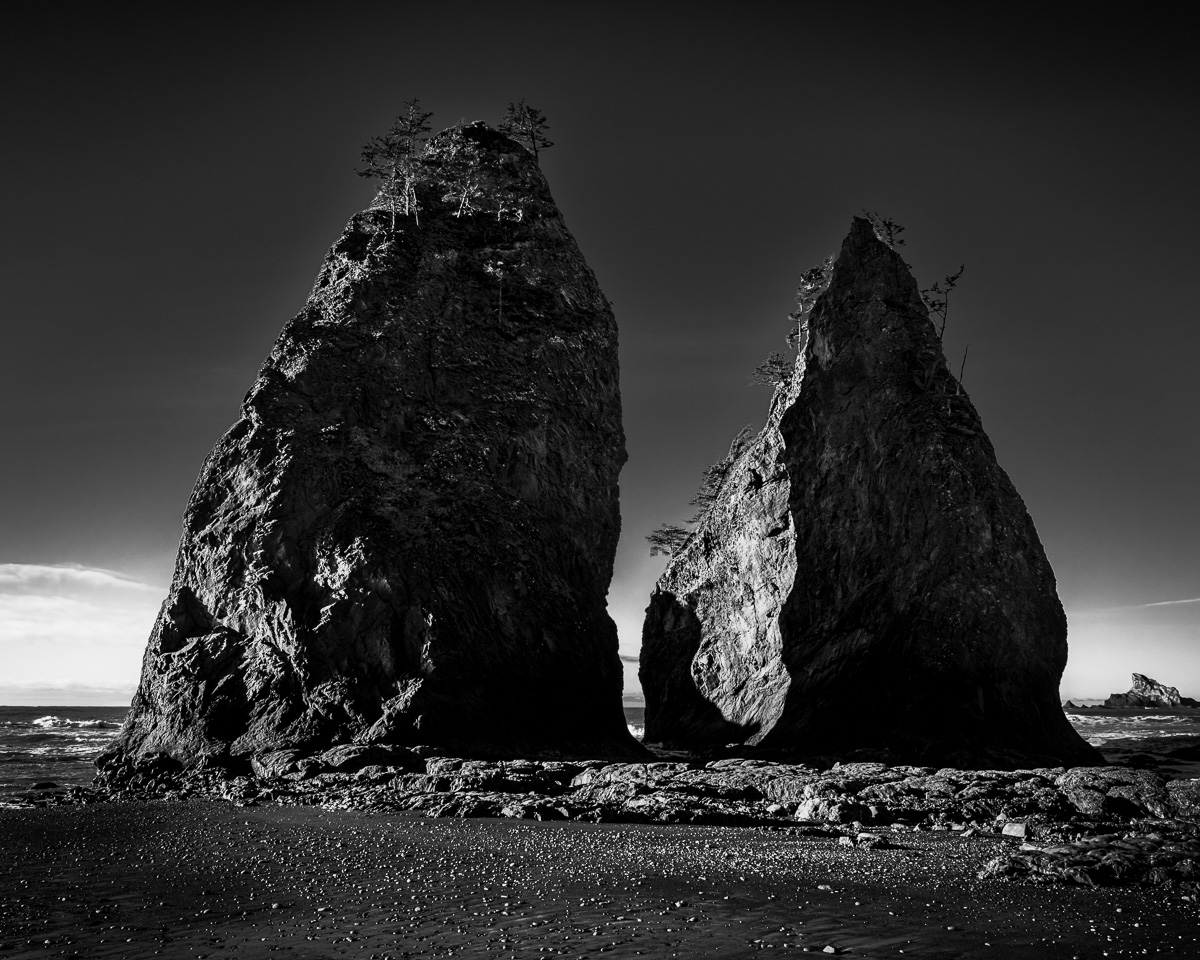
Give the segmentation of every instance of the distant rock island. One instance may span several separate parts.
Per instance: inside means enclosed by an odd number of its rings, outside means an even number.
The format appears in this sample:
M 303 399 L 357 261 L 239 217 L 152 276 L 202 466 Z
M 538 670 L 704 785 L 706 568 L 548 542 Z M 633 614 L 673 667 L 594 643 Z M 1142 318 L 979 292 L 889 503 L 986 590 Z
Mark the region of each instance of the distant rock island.
M 1102 757 L 1069 724 L 1057 697 L 1067 656 L 1066 621 L 1049 564 L 1025 506 L 997 460 L 971 400 L 946 365 L 941 340 L 909 268 L 869 219 L 856 218 L 814 304 L 801 318 L 799 357 L 793 374 L 777 387 L 764 430 L 738 444 L 716 469 L 719 481 L 699 526 L 673 558 L 652 595 L 644 624 L 640 677 L 646 697 L 646 741 L 685 748 L 734 743 L 769 751 L 846 755 L 865 750 L 913 763 L 981 767 L 1102 764 Z
M 1190 698 L 1181 696 L 1177 688 L 1166 686 L 1144 675 L 1132 673 L 1132 688 L 1127 693 L 1114 693 L 1105 700 L 1104 707 L 1111 709 L 1124 709 L 1144 707 L 1164 707 L 1169 708 L 1180 707 L 1193 708 L 1200 707 L 1200 701 Z
M 102 767 L 165 757 L 185 766 L 349 745 L 426 744 L 470 754 L 573 749 L 598 755 L 639 753 L 624 721 L 616 629 L 605 608 L 619 533 L 618 475 L 626 459 L 618 381 L 617 328 L 611 308 L 562 219 L 533 155 L 483 123 L 453 127 L 432 138 L 423 157 L 429 176 L 354 216 L 329 252 L 303 310 L 285 326 L 244 401 L 241 417 L 208 454 L 188 505 L 173 581 L 150 637 L 130 718 Z

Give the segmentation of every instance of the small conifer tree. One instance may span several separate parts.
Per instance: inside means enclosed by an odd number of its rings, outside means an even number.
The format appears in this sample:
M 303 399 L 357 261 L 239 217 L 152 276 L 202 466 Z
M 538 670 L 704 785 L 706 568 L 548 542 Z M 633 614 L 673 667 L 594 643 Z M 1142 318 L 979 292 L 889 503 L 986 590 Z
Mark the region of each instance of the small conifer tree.
M 812 311 L 818 298 L 828 287 L 832 277 L 833 256 L 829 255 L 817 266 L 811 268 L 802 275 L 797 292 L 797 309 L 788 316 L 794 325 L 788 335 L 787 344 L 795 350 L 803 347 L 802 339 L 805 320 Z
M 906 241 L 900 236 L 906 228 L 890 218 L 884 217 L 873 211 L 864 210 L 864 214 L 871 224 L 877 238 L 893 250 L 905 245 Z
M 762 364 L 755 369 L 751 376 L 752 383 L 774 387 L 787 381 L 795 370 L 795 362 L 783 354 L 777 351 L 773 351 Z
M 387 197 L 391 216 L 391 229 L 395 231 L 397 207 L 401 206 L 405 215 L 412 215 L 420 222 L 415 187 L 421 176 L 420 160 L 426 140 L 424 135 L 430 131 L 429 120 L 433 114 L 420 109 L 419 99 L 414 98 L 405 103 L 406 110 L 399 115 L 385 134 L 374 137 L 364 146 L 361 157 L 364 167 L 356 172 L 361 176 L 379 181 L 381 189 Z
M 663 524 L 645 537 L 650 545 L 650 556 L 659 554 L 670 557 L 678 553 L 692 533 L 684 527 L 674 524 Z
M 535 162 L 539 162 L 539 151 L 553 147 L 553 142 L 546 138 L 545 132 L 548 128 L 548 123 L 541 111 L 527 105 L 523 99 L 516 104 L 510 103 L 499 128 L 500 132 L 528 146 L 534 155 Z
M 939 337 L 943 337 L 948 317 L 948 303 L 950 294 L 955 288 L 965 269 L 965 264 L 962 264 L 957 272 L 937 281 L 928 288 L 921 290 L 920 294 L 923 301 L 930 313 L 940 317 Z
M 427 158 L 432 175 L 442 192 L 441 201 L 455 205 L 455 217 L 471 215 L 482 209 L 486 191 L 483 153 L 477 141 L 464 133 L 464 128 L 460 126 L 446 131 L 439 135 L 427 151 Z

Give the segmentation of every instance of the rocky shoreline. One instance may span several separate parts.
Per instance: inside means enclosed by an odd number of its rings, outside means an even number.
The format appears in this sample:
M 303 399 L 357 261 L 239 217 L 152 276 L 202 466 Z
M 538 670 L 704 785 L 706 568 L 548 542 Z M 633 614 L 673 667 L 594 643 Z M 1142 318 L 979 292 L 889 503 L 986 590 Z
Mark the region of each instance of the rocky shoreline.
M 1171 780 L 1151 770 L 1114 766 L 1012 770 L 963 770 L 865 762 L 796 764 L 732 757 L 711 760 L 668 758 L 641 763 L 614 763 L 603 760 L 480 760 L 436 755 L 432 748 L 341 746 L 310 757 L 286 750 L 256 758 L 250 771 L 215 766 L 184 771 L 166 762 L 104 769 L 92 787 L 55 788 L 47 783 L 21 801 L 30 806 L 155 800 L 167 803 L 216 800 L 242 807 L 273 805 L 361 811 L 412 811 L 433 818 L 498 818 L 516 820 L 773 828 L 835 838 L 840 845 L 870 850 L 895 844 L 902 834 L 927 831 L 963 836 L 1011 837 L 1014 848 L 980 866 L 980 876 L 1093 886 L 1133 884 L 1176 889 L 1184 896 L 1200 900 L 1200 780 Z

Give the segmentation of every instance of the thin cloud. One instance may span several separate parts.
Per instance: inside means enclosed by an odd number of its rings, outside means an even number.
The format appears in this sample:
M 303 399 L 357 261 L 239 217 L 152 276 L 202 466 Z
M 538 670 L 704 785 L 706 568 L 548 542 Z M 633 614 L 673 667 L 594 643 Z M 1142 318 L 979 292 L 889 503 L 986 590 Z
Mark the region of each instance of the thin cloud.
M 138 637 L 143 644 L 158 610 L 157 600 L 149 596 L 132 598 L 119 596 L 104 602 L 69 596 L 51 596 L 31 594 L 0 595 L 0 633 L 4 644 L 27 647 L 38 645 L 45 647 L 51 659 L 57 659 L 54 649 L 70 642 L 99 646 L 113 644 L 128 645 L 131 637 Z
M 0 563 L 0 592 L 42 592 L 51 587 L 67 590 L 71 588 L 101 588 L 160 593 L 163 588 L 111 570 L 72 564 L 44 565 L 40 564 Z
M 1153 608 L 1184 606 L 1200 604 L 1200 597 L 1132 604 L 1111 606 L 1083 607 L 1077 608 L 1067 605 L 1068 614 L 1087 615 L 1107 614 L 1145 610 Z

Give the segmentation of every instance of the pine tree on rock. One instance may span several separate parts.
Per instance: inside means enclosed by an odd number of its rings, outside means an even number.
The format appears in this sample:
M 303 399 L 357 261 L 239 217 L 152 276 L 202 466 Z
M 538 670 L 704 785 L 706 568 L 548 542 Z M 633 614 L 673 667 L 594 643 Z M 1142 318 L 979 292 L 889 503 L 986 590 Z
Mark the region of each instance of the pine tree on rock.
M 431 129 L 429 122 L 433 112 L 422 111 L 417 97 L 405 103 L 406 110 L 399 115 L 385 134 L 371 138 L 362 150 L 361 159 L 365 167 L 355 172 L 366 178 L 378 180 L 383 194 L 387 197 L 391 216 L 391 229 L 395 231 L 397 206 L 402 206 L 405 215 L 413 215 L 419 224 L 418 206 L 415 187 L 421 178 L 420 160 L 426 140 L 425 136 Z
M 499 127 L 500 131 L 521 143 L 526 144 L 534 155 L 535 162 L 539 162 L 539 152 L 553 146 L 553 142 L 544 136 L 549 124 L 541 111 L 527 105 L 523 99 L 516 104 L 509 104 L 506 114 Z

